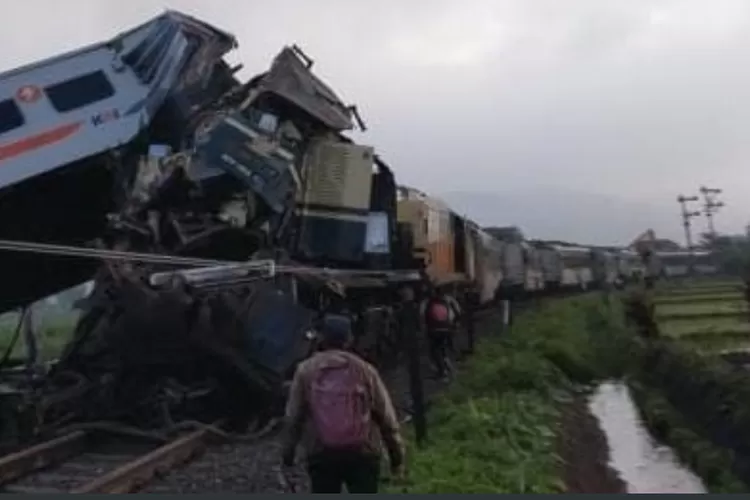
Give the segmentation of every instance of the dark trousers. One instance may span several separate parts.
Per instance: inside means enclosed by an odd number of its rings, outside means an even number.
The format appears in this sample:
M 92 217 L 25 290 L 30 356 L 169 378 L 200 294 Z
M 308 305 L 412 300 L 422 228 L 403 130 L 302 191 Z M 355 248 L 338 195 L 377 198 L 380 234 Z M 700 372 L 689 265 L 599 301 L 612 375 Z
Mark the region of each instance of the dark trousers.
M 428 331 L 427 335 L 429 344 L 430 356 L 438 372 L 438 376 L 446 376 L 449 368 L 447 362 L 448 352 L 451 340 L 451 333 L 449 330 L 441 329 L 433 329 Z
M 377 493 L 380 476 L 380 457 L 353 452 L 324 451 L 308 458 L 308 473 L 311 481 L 312 493 L 341 493 L 342 485 L 346 485 L 347 493 Z

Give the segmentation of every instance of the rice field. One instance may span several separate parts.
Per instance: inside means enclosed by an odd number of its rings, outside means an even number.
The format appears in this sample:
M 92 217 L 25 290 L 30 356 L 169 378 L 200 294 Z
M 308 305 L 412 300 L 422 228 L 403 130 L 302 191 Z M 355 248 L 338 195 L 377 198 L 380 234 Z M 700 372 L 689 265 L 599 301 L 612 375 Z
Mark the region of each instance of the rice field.
M 659 292 L 655 299 L 657 304 L 661 305 L 678 304 L 716 303 L 720 302 L 738 300 L 743 300 L 743 296 L 741 291 L 728 291 L 723 289 L 715 292 L 693 291 L 690 293 L 673 293 Z
M 748 310 L 747 303 L 742 299 L 737 299 L 733 297 L 722 300 L 699 302 L 668 302 L 657 304 L 657 312 L 658 316 L 666 317 L 677 316 L 688 316 L 697 315 L 710 317 L 731 314 L 741 315 L 742 314 L 747 314 Z
M 742 290 L 742 283 L 724 281 L 718 282 L 684 283 L 678 287 L 661 287 L 655 294 L 656 317 L 662 335 L 688 345 L 708 355 L 737 350 L 750 349 L 750 312 Z

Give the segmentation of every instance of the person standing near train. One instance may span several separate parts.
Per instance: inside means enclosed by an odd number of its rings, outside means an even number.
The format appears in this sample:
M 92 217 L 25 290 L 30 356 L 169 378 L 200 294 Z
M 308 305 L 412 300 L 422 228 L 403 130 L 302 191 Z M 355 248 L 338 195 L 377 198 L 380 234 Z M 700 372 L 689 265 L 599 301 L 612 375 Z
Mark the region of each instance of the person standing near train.
M 420 307 L 420 315 L 422 322 L 422 328 L 426 335 L 429 345 L 430 355 L 439 378 L 446 379 L 453 370 L 448 357 L 449 350 L 452 346 L 452 337 L 455 331 L 456 323 L 460 310 L 454 300 L 434 287 L 428 287 L 427 296 L 423 301 Z
M 383 381 L 375 368 L 357 355 L 348 351 L 352 341 L 351 326 L 347 317 L 328 315 L 323 321 L 321 332 L 321 350 L 299 365 L 293 378 L 286 410 L 288 432 L 282 458 L 284 466 L 293 466 L 297 443 L 304 438 L 307 455 L 307 468 L 314 493 L 340 493 L 343 484 L 349 493 L 376 493 L 378 489 L 383 441 L 389 457 L 392 475 L 399 476 L 403 473 L 404 446 L 393 404 Z
M 475 314 L 479 306 L 480 302 L 479 294 L 475 288 L 471 287 L 466 292 L 464 296 L 464 307 L 463 314 L 467 337 L 467 348 L 466 353 L 470 355 L 474 353 L 475 341 Z

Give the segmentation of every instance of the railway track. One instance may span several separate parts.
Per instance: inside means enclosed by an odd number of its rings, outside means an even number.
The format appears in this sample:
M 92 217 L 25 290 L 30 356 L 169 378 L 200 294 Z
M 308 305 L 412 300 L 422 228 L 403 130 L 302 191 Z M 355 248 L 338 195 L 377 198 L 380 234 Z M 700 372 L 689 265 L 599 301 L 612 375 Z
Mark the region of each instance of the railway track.
M 0 493 L 126 493 L 135 492 L 156 477 L 192 459 L 204 451 L 210 443 L 213 432 L 207 427 L 182 433 L 168 442 L 159 444 L 132 440 L 114 440 L 91 432 L 77 431 L 37 444 L 0 458 Z

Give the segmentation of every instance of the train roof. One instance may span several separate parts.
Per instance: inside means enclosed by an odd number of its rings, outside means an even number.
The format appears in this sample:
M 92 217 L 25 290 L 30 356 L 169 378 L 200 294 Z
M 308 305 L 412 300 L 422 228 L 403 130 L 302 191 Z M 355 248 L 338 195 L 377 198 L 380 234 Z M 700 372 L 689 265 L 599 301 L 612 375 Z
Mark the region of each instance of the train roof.
M 142 29 L 149 25 L 166 20 L 182 24 L 186 24 L 194 27 L 212 32 L 221 37 L 225 37 L 232 47 L 237 47 L 237 40 L 235 36 L 189 15 L 173 10 L 167 10 L 162 14 L 157 16 L 128 30 L 122 31 L 107 40 L 102 42 L 98 42 L 28 64 L 0 73 L 0 80 L 50 64 L 72 58 L 85 53 L 95 51 L 112 44 L 132 33 Z
M 653 253 L 659 257 L 687 257 L 691 255 L 691 252 L 684 250 L 678 251 L 657 251 Z M 713 252 L 705 250 L 694 250 L 692 253 L 693 256 L 707 256 L 712 254 Z
M 556 250 L 561 252 L 580 253 L 589 253 L 592 249 L 588 247 L 580 246 L 567 245 L 553 244 L 549 245 Z
M 439 198 L 425 193 L 419 189 L 404 185 L 397 185 L 397 192 L 407 200 L 416 200 L 423 201 L 424 203 L 432 208 L 438 209 L 442 211 L 447 211 L 453 213 L 452 209 L 450 207 L 446 202 Z

